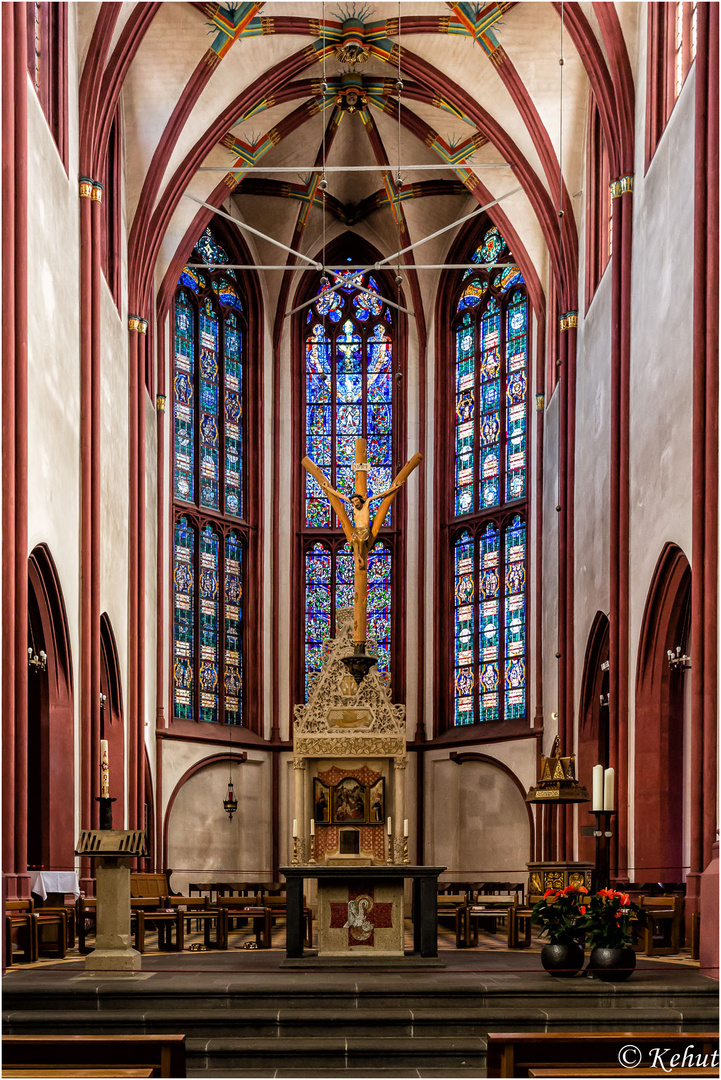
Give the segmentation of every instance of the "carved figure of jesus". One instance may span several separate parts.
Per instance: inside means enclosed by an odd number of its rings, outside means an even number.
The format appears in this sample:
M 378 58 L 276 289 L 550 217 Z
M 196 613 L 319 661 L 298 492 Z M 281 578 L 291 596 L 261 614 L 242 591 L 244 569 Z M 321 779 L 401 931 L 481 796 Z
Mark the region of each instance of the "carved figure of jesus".
M 366 440 L 358 437 L 355 444 L 355 490 L 352 496 L 348 496 L 334 489 L 320 468 L 307 456 L 302 461 L 303 466 L 315 478 L 338 517 L 354 555 L 354 652 L 364 653 L 367 630 L 367 556 L 374 545 L 391 504 L 406 479 L 422 460 L 422 454 L 416 453 L 403 467 L 387 490 L 369 497 L 367 493 L 368 464 L 366 457 Z M 381 502 L 371 522 L 370 504 L 380 498 Z M 343 503 L 352 507 L 353 519 L 352 524 Z

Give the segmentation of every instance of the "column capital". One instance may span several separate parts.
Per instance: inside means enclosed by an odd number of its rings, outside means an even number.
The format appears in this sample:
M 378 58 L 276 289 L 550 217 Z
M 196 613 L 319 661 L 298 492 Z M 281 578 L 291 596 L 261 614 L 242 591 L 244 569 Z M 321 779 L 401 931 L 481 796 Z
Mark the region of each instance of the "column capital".
M 128 330 L 131 331 L 140 332 L 140 325 L 141 321 L 139 317 L 136 315 L 129 314 L 128 317 Z
M 101 203 L 103 196 L 103 185 L 97 181 L 93 181 L 92 184 L 91 198 L 93 202 Z
M 92 198 L 93 181 L 90 177 L 79 177 L 79 196 L 83 197 Z
M 610 182 L 609 188 L 612 199 L 618 198 L 627 193 L 633 193 L 634 187 L 634 174 L 626 174 Z

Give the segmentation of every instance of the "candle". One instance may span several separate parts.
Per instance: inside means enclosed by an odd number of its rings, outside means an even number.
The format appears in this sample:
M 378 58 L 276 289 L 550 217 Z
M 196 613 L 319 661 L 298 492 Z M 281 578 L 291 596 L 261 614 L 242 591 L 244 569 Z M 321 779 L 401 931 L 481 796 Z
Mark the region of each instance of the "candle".
M 593 767 L 592 809 L 594 811 L 599 811 L 603 809 L 604 770 L 602 765 L 599 764 Z
M 404 819 L 403 828 L 403 835 L 406 839 L 409 835 L 409 823 L 408 819 Z
M 615 774 L 613 768 L 609 768 L 605 770 L 604 779 L 604 787 L 603 810 L 610 811 L 614 809 L 615 795 Z
M 390 815 L 387 819 L 387 835 L 390 836 L 392 835 L 392 821 Z
M 297 838 L 298 834 L 298 826 L 297 819 L 293 819 L 293 826 L 292 828 L 293 838 Z
M 101 798 L 109 798 L 109 772 L 108 749 L 108 740 L 100 740 L 101 762 Z
M 310 834 L 312 838 L 315 834 L 315 823 L 314 819 L 310 819 Z

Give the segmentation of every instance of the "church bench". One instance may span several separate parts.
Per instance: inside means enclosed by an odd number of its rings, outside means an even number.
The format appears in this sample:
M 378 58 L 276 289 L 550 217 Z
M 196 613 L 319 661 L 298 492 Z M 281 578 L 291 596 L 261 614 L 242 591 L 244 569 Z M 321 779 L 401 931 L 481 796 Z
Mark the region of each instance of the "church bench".
M 530 1069 L 548 1068 L 554 1076 L 560 1075 L 558 1070 L 564 1067 L 576 1075 L 587 1075 L 586 1068 L 600 1068 L 602 1077 L 614 1075 L 613 1070 L 619 1068 L 619 1051 L 630 1044 L 638 1048 L 643 1056 L 637 1067 L 622 1069 L 623 1076 L 639 1075 L 639 1067 L 650 1066 L 655 1048 L 669 1049 L 666 1058 L 693 1046 L 693 1055 L 709 1056 L 718 1051 L 719 1039 L 718 1033 L 638 1032 L 620 1031 L 580 1033 L 575 1032 L 549 1033 L 489 1033 L 487 1037 L 487 1075 L 500 1078 L 531 1076 Z M 660 1075 L 664 1072 L 657 1064 L 654 1075 Z
M 645 952 L 647 956 L 676 954 L 680 951 L 683 922 L 684 899 L 681 894 L 660 896 L 647 896 L 641 898 L 640 906 L 647 917 L 647 923 L 642 939 Z
M 260 905 L 253 897 L 228 897 L 218 896 L 218 907 L 221 915 L 225 945 L 221 947 L 227 948 L 229 935 L 233 927 L 233 923 L 240 919 L 252 921 L 256 943 L 259 948 L 271 948 L 271 935 L 272 909 L 266 905 Z
M 590 1066 L 583 1064 L 583 1076 L 591 1080 L 627 1076 L 658 1079 L 661 1072 L 660 1067 L 636 1068 L 631 1071 L 622 1067 L 615 1068 L 610 1065 L 600 1067 Z M 529 1067 L 527 1076 L 547 1080 L 576 1080 L 579 1076 L 579 1065 L 572 1068 L 549 1068 Z M 694 1078 L 715 1077 L 719 1076 L 718 1068 L 708 1067 L 694 1067 L 682 1068 L 672 1069 L 671 1075 L 678 1077 Z
M 181 1078 L 186 1078 L 186 1065 L 185 1034 L 161 1035 L 107 1035 L 28 1036 L 14 1035 L 2 1036 L 3 1070 L 14 1067 L 45 1068 L 41 1075 L 53 1075 L 47 1069 L 73 1068 L 72 1076 L 81 1075 L 75 1069 L 85 1068 L 93 1070 L 90 1075 L 101 1076 L 100 1069 L 110 1068 L 110 1062 L 117 1068 L 134 1067 L 149 1070 L 151 1076 Z
M 47 1078 L 47 1080 L 63 1080 L 68 1077 L 77 1080 L 105 1080 L 105 1078 L 125 1078 L 129 1080 L 152 1077 L 155 1071 L 151 1068 L 109 1068 L 53 1067 L 49 1066 L 35 1067 L 12 1067 L 3 1069 L 3 1079 L 16 1080 L 23 1078 Z
M 23 946 L 18 952 L 23 962 L 31 962 L 43 955 L 55 958 L 64 958 L 67 952 L 68 930 L 67 914 L 64 909 L 36 911 L 32 899 L 5 900 L 6 963 L 10 966 L 13 962 L 13 943 L 16 941 Z M 48 930 L 52 932 L 48 938 L 44 932 Z
M 506 926 L 508 947 L 517 947 L 513 944 L 517 936 L 514 912 L 518 907 L 516 894 L 481 896 L 476 904 L 467 905 L 462 914 L 462 924 L 457 922 L 457 947 L 475 947 L 478 943 L 478 931 L 479 923 L 484 922 L 491 933 L 495 933 L 497 922 L 502 920 Z
M 273 925 L 279 918 L 287 919 L 286 896 L 284 895 L 279 896 L 263 893 L 261 900 L 262 906 L 269 907 L 271 914 L 271 921 Z M 304 944 L 310 948 L 312 945 L 312 914 L 311 909 L 304 904 L 303 906 Z

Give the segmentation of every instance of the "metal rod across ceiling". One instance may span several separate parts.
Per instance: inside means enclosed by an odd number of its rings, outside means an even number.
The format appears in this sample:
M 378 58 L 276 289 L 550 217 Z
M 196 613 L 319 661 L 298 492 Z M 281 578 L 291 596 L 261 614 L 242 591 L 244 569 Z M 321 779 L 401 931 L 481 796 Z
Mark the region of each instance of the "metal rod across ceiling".
M 255 164 L 239 161 L 226 166 L 222 165 L 199 166 L 197 172 L 230 172 L 250 170 L 254 172 L 271 174 L 278 173 L 300 174 L 315 173 L 375 172 L 392 173 L 414 171 L 457 170 L 467 168 L 473 170 L 510 167 L 507 162 L 487 163 L 459 162 L 455 164 L 433 163 L 401 166 L 393 165 L 322 166 L 279 166 Z

